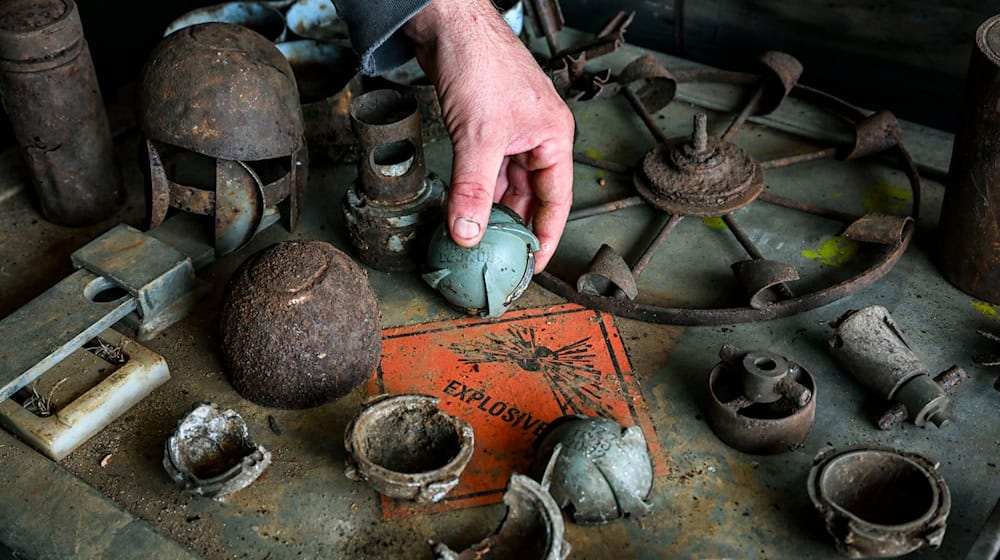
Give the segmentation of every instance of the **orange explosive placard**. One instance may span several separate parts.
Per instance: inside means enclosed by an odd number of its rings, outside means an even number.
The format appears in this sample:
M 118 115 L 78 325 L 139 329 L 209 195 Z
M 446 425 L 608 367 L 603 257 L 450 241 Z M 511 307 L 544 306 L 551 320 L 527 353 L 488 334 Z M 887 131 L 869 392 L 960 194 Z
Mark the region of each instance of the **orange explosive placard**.
M 566 414 L 602 415 L 628 426 L 639 424 L 648 442 L 657 475 L 668 472 L 663 455 L 618 332 L 610 315 L 571 304 L 508 313 L 498 320 L 464 319 L 384 330 L 382 363 L 369 383 L 369 393 L 417 393 L 439 397 L 441 409 L 468 422 L 475 430 L 476 450 L 457 487 L 437 504 L 425 506 L 383 498 L 384 519 L 500 502 L 511 473 L 528 473 L 534 457 L 533 444 L 549 423 Z

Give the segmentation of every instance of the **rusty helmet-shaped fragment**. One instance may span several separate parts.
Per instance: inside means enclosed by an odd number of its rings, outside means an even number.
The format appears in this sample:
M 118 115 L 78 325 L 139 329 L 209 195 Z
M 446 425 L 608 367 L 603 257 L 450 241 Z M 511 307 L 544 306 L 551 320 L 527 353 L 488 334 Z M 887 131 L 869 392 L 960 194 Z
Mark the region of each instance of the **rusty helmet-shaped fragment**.
M 302 115 L 296 83 L 289 63 L 273 44 L 259 34 L 241 26 L 219 23 L 209 23 L 186 28 L 169 35 L 154 49 L 144 69 L 139 97 L 139 122 L 146 141 L 149 169 L 148 215 L 150 229 L 159 225 L 165 218 L 169 207 L 214 218 L 216 254 L 224 255 L 246 244 L 256 232 L 279 217 L 278 203 L 288 200 L 286 212 L 289 228 L 294 230 L 306 183 L 307 156 Z

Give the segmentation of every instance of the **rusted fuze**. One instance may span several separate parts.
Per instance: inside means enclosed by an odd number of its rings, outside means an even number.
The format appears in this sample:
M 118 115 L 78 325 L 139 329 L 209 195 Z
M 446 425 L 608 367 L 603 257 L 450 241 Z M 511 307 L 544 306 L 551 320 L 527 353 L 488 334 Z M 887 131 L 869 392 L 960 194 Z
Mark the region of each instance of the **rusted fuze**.
M 377 90 L 354 98 L 350 107 L 351 123 L 360 143 L 361 152 L 358 164 L 358 179 L 347 188 L 343 204 L 343 211 L 351 242 L 362 261 L 376 269 L 384 271 L 416 270 L 422 264 L 427 237 L 439 221 L 446 196 L 444 183 L 434 175 L 426 173 L 420 126 L 420 117 L 415 100 L 393 90 Z

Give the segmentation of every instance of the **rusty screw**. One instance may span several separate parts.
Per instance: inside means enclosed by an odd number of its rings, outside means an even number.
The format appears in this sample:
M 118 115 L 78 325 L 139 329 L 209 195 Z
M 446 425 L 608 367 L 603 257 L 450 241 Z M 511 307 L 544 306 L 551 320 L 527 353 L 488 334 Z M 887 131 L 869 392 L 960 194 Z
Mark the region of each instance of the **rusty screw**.
M 910 413 L 902 403 L 896 403 L 882 414 L 878 421 L 878 426 L 881 431 L 890 430 L 896 426 L 904 422 L 910 418 Z M 934 381 L 938 383 L 944 391 L 949 391 L 968 378 L 967 373 L 960 367 L 954 366 L 935 377 Z

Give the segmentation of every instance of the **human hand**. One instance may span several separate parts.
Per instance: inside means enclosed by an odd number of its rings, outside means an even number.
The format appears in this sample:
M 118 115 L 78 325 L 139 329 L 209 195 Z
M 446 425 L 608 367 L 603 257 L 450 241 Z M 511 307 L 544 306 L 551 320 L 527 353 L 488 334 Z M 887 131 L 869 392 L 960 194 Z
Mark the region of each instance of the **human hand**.
M 476 246 L 484 234 L 493 201 L 507 205 L 532 225 L 541 247 L 535 256 L 535 272 L 541 272 L 550 260 L 563 232 L 572 202 L 574 120 L 571 113 L 547 77 L 488 0 L 434 0 L 406 24 L 404 31 L 416 45 L 418 63 L 436 86 L 446 126 L 455 148 L 448 211 L 448 227 L 454 241 L 464 247 Z

